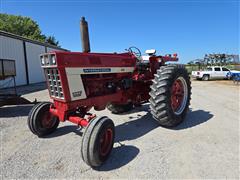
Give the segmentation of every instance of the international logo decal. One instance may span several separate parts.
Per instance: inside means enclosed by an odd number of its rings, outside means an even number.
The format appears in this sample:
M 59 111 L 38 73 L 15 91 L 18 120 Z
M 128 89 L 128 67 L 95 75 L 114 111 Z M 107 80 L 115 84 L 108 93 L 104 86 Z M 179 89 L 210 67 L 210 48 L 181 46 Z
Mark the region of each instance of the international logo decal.
M 107 72 L 111 72 L 111 68 L 98 68 L 94 69 L 90 68 L 92 69 L 83 69 L 83 72 L 86 73 L 98 73 Z

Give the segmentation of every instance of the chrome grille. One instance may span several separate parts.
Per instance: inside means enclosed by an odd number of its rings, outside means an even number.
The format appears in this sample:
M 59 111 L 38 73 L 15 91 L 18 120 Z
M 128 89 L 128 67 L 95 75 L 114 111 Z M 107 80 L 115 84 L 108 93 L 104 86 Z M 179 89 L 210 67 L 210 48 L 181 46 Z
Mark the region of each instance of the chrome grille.
M 48 68 L 50 69 L 45 69 L 45 71 L 47 78 L 49 86 L 49 91 L 51 96 L 55 98 L 65 99 L 64 98 L 64 96 L 61 82 L 59 72 L 57 69 L 53 68 Z

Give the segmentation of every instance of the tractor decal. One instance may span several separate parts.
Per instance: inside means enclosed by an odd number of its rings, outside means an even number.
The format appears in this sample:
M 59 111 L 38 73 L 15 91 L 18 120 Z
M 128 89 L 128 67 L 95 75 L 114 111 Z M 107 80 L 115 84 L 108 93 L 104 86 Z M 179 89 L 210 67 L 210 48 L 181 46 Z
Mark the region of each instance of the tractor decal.
M 89 67 L 85 68 L 71 67 L 67 67 L 65 68 L 67 73 L 70 74 L 94 74 L 111 73 L 123 73 L 132 72 L 134 71 L 134 67 L 99 67 L 93 68 Z
M 96 73 L 107 72 L 111 72 L 111 68 L 99 68 L 95 69 L 83 69 L 83 72 L 86 73 Z

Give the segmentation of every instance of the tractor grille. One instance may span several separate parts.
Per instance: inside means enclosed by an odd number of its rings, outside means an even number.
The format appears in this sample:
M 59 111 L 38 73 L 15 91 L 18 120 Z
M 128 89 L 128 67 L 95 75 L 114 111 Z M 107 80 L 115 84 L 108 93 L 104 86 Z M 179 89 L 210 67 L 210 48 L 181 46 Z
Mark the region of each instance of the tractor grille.
M 49 90 L 51 97 L 57 98 L 64 99 L 64 96 L 61 82 L 59 72 L 56 68 L 52 68 L 50 69 L 45 69 L 45 71 L 47 78 L 49 86 Z

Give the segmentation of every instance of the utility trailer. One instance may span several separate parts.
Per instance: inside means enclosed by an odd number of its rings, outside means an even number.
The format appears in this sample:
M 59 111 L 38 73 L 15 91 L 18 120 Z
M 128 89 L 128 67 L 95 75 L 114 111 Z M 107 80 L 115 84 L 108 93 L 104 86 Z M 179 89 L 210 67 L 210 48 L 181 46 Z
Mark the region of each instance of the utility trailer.
M 15 82 L 16 70 L 15 60 L 5 59 L 0 59 L 0 107 L 8 105 L 30 104 L 36 104 L 36 100 L 33 102 L 31 102 L 26 99 L 21 97 L 22 96 L 17 93 L 16 80 Z
M 15 77 L 16 75 L 16 71 L 15 62 L 14 60 L 4 59 L 0 59 L 0 80 L 4 80 L 11 77 Z
M 97 117 L 89 111 L 93 108 L 98 111 L 108 108 L 111 112 L 116 114 L 125 112 L 130 110 L 137 106 L 149 101 L 152 115 L 162 127 L 173 127 L 181 123 L 184 119 L 187 113 L 189 107 L 191 91 L 190 79 L 188 73 L 183 65 L 166 65 L 166 61 L 178 61 L 177 55 L 157 55 L 155 50 L 147 50 L 148 58 L 143 58 L 139 49 L 131 46 L 125 53 L 91 53 L 88 32 L 88 25 L 84 18 L 81 19 L 81 32 L 83 52 L 52 52 L 40 55 L 40 60 L 45 73 L 50 97 L 53 99 L 53 103 L 47 102 L 43 102 L 34 106 L 30 112 L 28 118 L 28 125 L 32 133 L 40 137 L 45 136 L 55 131 L 58 126 L 59 122 L 69 121 L 83 128 L 84 132 L 82 140 L 81 154 L 84 161 L 91 167 L 97 167 L 106 161 L 110 154 L 113 147 L 115 132 L 113 121 L 106 116 L 101 117 Z
M 15 75 L 16 77 L 16 69 L 15 62 L 14 60 L 6 59 L 0 59 L 0 97 L 0 107 L 6 105 L 14 103 L 17 97 L 18 99 L 16 88 Z M 4 85 L 8 85 L 12 82 L 13 82 L 13 86 L 10 90 L 2 89 L 7 87 Z

